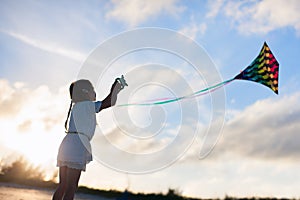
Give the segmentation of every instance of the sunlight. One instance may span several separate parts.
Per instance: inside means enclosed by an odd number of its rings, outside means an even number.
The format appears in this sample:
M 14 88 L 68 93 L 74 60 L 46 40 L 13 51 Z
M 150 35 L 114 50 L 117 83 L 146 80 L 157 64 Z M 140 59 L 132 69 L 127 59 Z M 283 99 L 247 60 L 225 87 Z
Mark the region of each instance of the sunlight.
M 25 156 L 28 161 L 37 166 L 48 162 L 50 158 L 49 154 L 54 151 L 54 148 L 51 141 L 47 142 L 40 142 L 45 140 L 43 136 L 32 133 L 34 134 L 15 135 L 15 139 L 11 140 L 8 140 L 6 143 L 7 146 L 13 149 L 21 154 Z
M 49 174 L 51 177 L 55 168 L 55 162 L 59 144 L 61 139 L 64 135 L 58 126 L 52 127 L 54 128 L 50 132 L 45 131 L 43 127 L 38 123 L 32 123 L 31 127 L 28 131 L 24 132 L 18 132 L 17 128 L 11 129 L 16 125 L 12 122 L 7 121 L 5 124 L 5 129 L 11 132 L 1 139 L 4 145 L 11 150 L 11 153 L 15 153 L 19 154 L 25 158 L 29 163 L 36 167 L 40 167 L 42 170 L 46 170 Z
M 58 93 L 52 93 L 47 86 L 40 86 L 35 89 L 30 89 L 19 83 L 15 83 L 16 90 L 8 84 L 2 84 L 2 90 L 11 92 L 3 92 L 9 96 L 4 98 L 9 99 L 9 100 L 16 96 L 23 101 L 16 107 L 13 100 L 10 104 L 5 105 L 9 110 L 2 110 L 2 117 L 0 120 L 0 125 L 2 129 L 0 140 L 1 148 L 0 160 L 4 160 L 4 164 L 9 164 L 21 158 L 25 160 L 29 166 L 42 172 L 43 172 L 45 180 L 52 180 L 57 169 L 56 166 L 56 158 L 59 145 L 64 135 L 63 121 L 64 113 L 67 108 L 67 97 L 66 87 L 62 87 Z

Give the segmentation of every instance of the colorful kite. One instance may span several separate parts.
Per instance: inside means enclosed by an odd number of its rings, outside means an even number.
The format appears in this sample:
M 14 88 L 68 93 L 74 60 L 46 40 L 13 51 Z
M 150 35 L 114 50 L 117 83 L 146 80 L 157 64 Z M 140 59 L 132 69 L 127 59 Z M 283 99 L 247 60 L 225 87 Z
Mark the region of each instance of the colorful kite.
M 278 76 L 279 64 L 272 53 L 266 42 L 264 42 L 264 44 L 259 54 L 253 62 L 244 70 L 233 79 L 236 79 L 247 80 L 256 82 L 264 85 L 268 87 L 273 90 L 277 95 L 278 93 Z
M 177 98 L 166 98 L 154 99 L 150 100 L 140 103 L 134 103 L 118 105 L 119 106 L 133 106 L 135 105 L 140 106 L 155 105 L 164 104 L 177 101 L 188 98 L 192 98 L 212 92 L 230 83 L 235 80 L 244 80 L 253 81 L 264 85 L 268 87 L 273 90 L 278 95 L 278 88 L 279 64 L 274 56 L 271 51 L 266 42 L 264 44 L 259 54 L 253 62 L 245 69 L 239 74 L 233 78 L 222 82 L 207 88 L 203 89 L 191 94 Z

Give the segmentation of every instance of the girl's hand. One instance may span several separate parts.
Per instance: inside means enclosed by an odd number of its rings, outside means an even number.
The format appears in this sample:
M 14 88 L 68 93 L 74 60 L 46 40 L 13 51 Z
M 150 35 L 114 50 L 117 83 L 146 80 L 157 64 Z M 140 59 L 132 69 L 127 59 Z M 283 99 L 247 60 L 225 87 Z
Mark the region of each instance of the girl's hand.
M 121 83 L 118 82 L 120 81 L 115 80 L 115 81 L 112 86 L 111 89 L 111 93 L 119 93 L 120 92 L 122 87 Z
M 115 81 L 112 85 L 110 94 L 102 101 L 102 104 L 100 110 L 108 108 L 115 105 L 117 100 L 117 95 L 120 91 L 122 87 L 120 83 L 116 80 Z

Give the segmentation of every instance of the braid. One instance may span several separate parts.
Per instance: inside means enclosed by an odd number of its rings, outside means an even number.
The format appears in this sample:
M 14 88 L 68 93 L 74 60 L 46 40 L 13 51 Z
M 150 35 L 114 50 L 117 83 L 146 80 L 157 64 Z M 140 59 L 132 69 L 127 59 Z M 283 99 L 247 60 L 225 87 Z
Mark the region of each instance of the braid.
M 73 101 L 72 102 L 73 94 L 73 90 L 75 82 L 71 83 L 71 84 L 69 88 L 69 90 L 71 101 L 68 112 L 66 121 L 65 122 L 65 130 L 67 133 L 68 129 L 67 127 L 68 121 L 72 107 Z
M 68 112 L 66 121 L 65 122 L 65 129 L 66 133 L 68 130 L 67 129 L 67 125 L 70 114 L 72 107 L 73 102 L 71 101 Z

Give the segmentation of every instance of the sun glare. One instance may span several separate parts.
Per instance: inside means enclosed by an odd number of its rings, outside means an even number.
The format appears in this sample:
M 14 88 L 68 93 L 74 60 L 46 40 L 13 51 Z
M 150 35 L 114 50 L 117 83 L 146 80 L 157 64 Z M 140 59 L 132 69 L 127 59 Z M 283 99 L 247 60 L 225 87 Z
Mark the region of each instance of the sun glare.
M 51 132 L 46 132 L 40 127 L 34 127 L 34 124 L 27 132 L 19 132 L 15 129 L 16 130 L 10 130 L 10 132 L 5 138 L 1 138 L 5 146 L 12 152 L 23 157 L 27 160 L 29 164 L 33 165 L 35 167 L 39 167 L 44 170 L 55 169 L 55 163 L 58 146 L 60 141 L 60 137 L 63 137 L 63 134 L 59 134 L 61 131 L 53 129 Z M 8 127 L 12 127 L 11 121 L 6 124 Z M 18 160 L 18 157 L 14 158 Z

